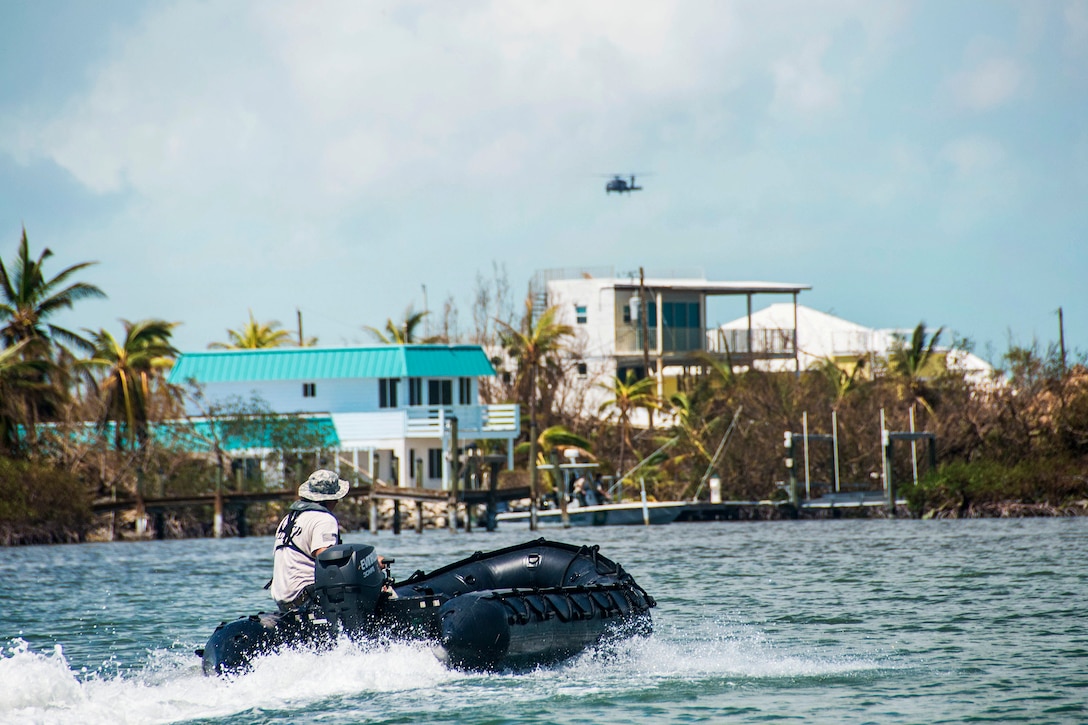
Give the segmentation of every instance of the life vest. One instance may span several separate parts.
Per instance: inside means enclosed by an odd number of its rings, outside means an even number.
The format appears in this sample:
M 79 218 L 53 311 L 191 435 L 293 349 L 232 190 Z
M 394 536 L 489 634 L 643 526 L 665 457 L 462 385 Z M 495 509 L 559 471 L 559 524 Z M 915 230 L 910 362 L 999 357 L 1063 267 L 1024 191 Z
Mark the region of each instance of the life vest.
M 283 543 L 277 543 L 274 552 L 288 547 L 300 553 L 312 560 L 316 559 L 311 552 L 304 550 L 294 542 L 294 530 L 296 521 L 303 512 L 314 511 L 327 514 L 335 519 L 335 515 L 319 503 L 304 500 L 300 500 L 291 504 L 287 515 L 281 523 L 277 531 L 277 539 L 283 533 Z M 336 545 L 341 543 L 339 533 L 337 533 Z

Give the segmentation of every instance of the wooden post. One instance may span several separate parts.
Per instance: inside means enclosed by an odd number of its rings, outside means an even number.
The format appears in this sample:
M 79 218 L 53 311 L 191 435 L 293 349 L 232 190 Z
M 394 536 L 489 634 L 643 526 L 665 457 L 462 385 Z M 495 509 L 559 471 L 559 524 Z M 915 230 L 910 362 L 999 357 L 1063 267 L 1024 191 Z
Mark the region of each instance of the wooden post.
M 423 533 L 423 501 L 417 501 L 415 515 L 415 529 L 418 535 Z M 415 473 L 415 485 L 418 489 L 423 487 L 423 471 L 421 458 L 416 458 L 414 467 Z
M 840 492 L 841 488 L 840 479 L 839 456 L 839 452 L 837 430 L 837 414 L 834 410 L 832 413 L 832 423 L 834 470 L 834 488 L 836 493 Z
M 213 529 L 214 538 L 221 538 L 223 531 L 223 515 L 222 482 L 223 476 L 222 465 L 217 466 L 217 482 L 215 502 L 214 506 Z
M 805 463 L 805 482 L 806 500 L 812 500 L 810 473 L 809 438 L 807 415 L 807 411 L 804 411 L 802 420 L 803 426 L 803 448 Z
M 376 449 L 372 448 L 369 451 L 371 490 L 369 497 L 369 525 L 370 533 L 377 534 L 379 530 L 378 519 L 377 498 L 375 494 L 375 490 L 378 480 L 378 458 Z
M 536 531 L 538 527 L 537 513 L 538 497 L 538 487 L 537 450 L 537 436 L 535 416 L 530 414 L 530 442 L 529 463 L 530 485 L 530 531 Z
M 799 495 L 795 467 L 796 462 L 794 456 L 794 452 L 795 446 L 793 440 L 793 435 L 791 431 L 784 432 L 784 446 L 786 450 L 785 464 L 788 472 L 788 491 L 790 504 L 795 507 L 799 506 Z
M 647 496 L 644 478 L 640 476 L 641 501 L 644 525 L 649 526 L 650 524 Z
M 886 427 L 884 408 L 881 410 L 881 438 L 882 460 L 886 498 L 886 506 L 889 516 L 895 517 L 895 504 L 896 498 L 892 467 L 892 446 L 891 437 Z
M 568 485 L 566 480 L 564 471 L 559 467 L 559 459 L 558 452 L 553 449 L 551 456 L 551 460 L 553 475 L 556 481 L 556 492 L 560 507 L 562 528 L 570 528 L 570 522 L 568 508 Z
M 399 497 L 393 500 L 393 515 L 392 526 L 394 535 L 399 535 L 401 532 L 401 524 L 400 501 Z M 395 455 L 391 455 L 391 481 L 394 486 L 399 487 L 398 469 L 399 465 L 399 461 Z
M 914 485 L 918 485 L 917 441 L 913 436 L 910 441 L 911 447 L 913 481 Z M 913 403 L 909 410 L 909 431 L 912 435 L 916 432 L 915 419 L 915 407 Z
M 487 517 L 487 531 L 493 532 L 497 529 L 496 514 L 497 484 L 498 484 L 499 472 L 502 462 L 492 460 L 489 465 L 488 478 Z
M 476 481 L 478 466 L 478 457 L 476 448 L 472 446 L 467 449 L 466 454 L 464 482 L 464 491 L 467 492 L 478 488 Z M 469 504 L 466 495 L 465 510 L 465 533 L 471 533 L 472 527 L 473 504 Z
M 449 440 L 445 458 L 447 463 L 450 485 L 448 503 L 449 528 L 451 533 L 457 533 L 457 511 L 458 507 L 457 498 L 459 475 L 458 434 L 458 422 L 456 416 L 447 416 L 449 427 Z

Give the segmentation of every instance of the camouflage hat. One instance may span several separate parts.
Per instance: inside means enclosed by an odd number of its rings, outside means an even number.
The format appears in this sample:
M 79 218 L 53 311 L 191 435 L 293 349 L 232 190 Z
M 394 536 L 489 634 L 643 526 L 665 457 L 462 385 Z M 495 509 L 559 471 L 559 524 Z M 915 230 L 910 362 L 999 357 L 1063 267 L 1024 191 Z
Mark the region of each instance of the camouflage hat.
M 333 471 L 321 469 L 312 473 L 307 480 L 298 488 L 298 494 L 300 498 L 312 501 L 322 501 L 342 499 L 349 490 L 349 482 L 341 478 Z

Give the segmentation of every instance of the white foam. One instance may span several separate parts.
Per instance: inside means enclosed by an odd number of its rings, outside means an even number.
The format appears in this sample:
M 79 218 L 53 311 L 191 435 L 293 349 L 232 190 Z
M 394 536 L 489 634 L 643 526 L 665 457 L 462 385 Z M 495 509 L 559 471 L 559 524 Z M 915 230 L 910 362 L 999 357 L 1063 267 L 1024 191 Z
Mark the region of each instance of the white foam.
M 291 650 L 257 659 L 251 671 L 234 677 L 205 677 L 190 647 L 153 651 L 143 669 L 119 674 L 72 672 L 59 646 L 49 653 L 34 653 L 23 640 L 14 640 L 0 657 L 0 723 L 87 724 L 165 723 L 182 720 L 226 718 L 253 710 L 305 711 L 310 704 L 333 698 L 418 690 L 427 691 L 427 698 L 411 698 L 417 710 L 450 702 L 463 704 L 477 695 L 481 678 L 488 680 L 489 699 L 497 691 L 506 702 L 533 701 L 557 695 L 580 697 L 596 691 L 614 694 L 677 680 L 689 681 L 846 676 L 881 671 L 889 666 L 864 656 L 782 651 L 755 628 L 738 624 L 706 622 L 679 632 L 661 632 L 649 638 L 636 637 L 584 654 L 558 667 L 561 677 L 503 673 L 480 675 L 451 671 L 441 664 L 425 644 L 356 645 L 344 639 L 331 651 Z
M 81 680 L 69 667 L 59 647 L 50 654 L 33 653 L 24 642 L 16 641 L 0 660 L 0 723 L 66 723 L 95 724 L 164 723 L 187 719 L 224 717 L 256 708 L 295 708 L 323 698 L 367 692 L 387 692 L 428 688 L 459 675 L 444 668 L 426 646 L 402 644 L 361 648 L 345 640 L 333 652 L 290 651 L 258 659 L 252 671 L 232 678 L 204 677 L 197 656 L 163 651 L 153 653 L 151 663 L 141 672 L 102 678 L 92 674 Z

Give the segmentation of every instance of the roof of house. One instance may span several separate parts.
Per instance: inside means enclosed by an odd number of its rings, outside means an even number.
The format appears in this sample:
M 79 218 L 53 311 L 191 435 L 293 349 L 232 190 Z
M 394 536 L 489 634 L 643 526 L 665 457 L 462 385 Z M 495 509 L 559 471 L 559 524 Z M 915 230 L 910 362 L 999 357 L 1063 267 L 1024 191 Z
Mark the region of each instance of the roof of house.
M 869 353 L 887 355 L 895 347 L 897 335 L 909 342 L 912 330 L 872 329 L 851 321 L 798 304 L 795 309 L 792 303 L 777 303 L 751 314 L 752 329 L 775 329 L 792 330 L 796 313 L 797 331 L 797 344 L 801 365 L 805 367 L 812 362 L 831 357 Z M 980 357 L 962 350 L 949 350 L 944 346 L 938 346 L 943 351 L 949 352 L 949 364 L 971 372 L 990 373 L 993 367 Z M 745 315 L 722 325 L 722 329 L 747 330 L 749 319 Z
M 495 370 L 479 345 L 382 345 L 370 347 L 320 348 L 278 348 L 255 350 L 231 350 L 183 353 L 176 361 L 169 375 L 170 383 L 183 383 L 191 379 L 201 383 L 301 380 L 418 377 L 470 377 L 495 375 Z

